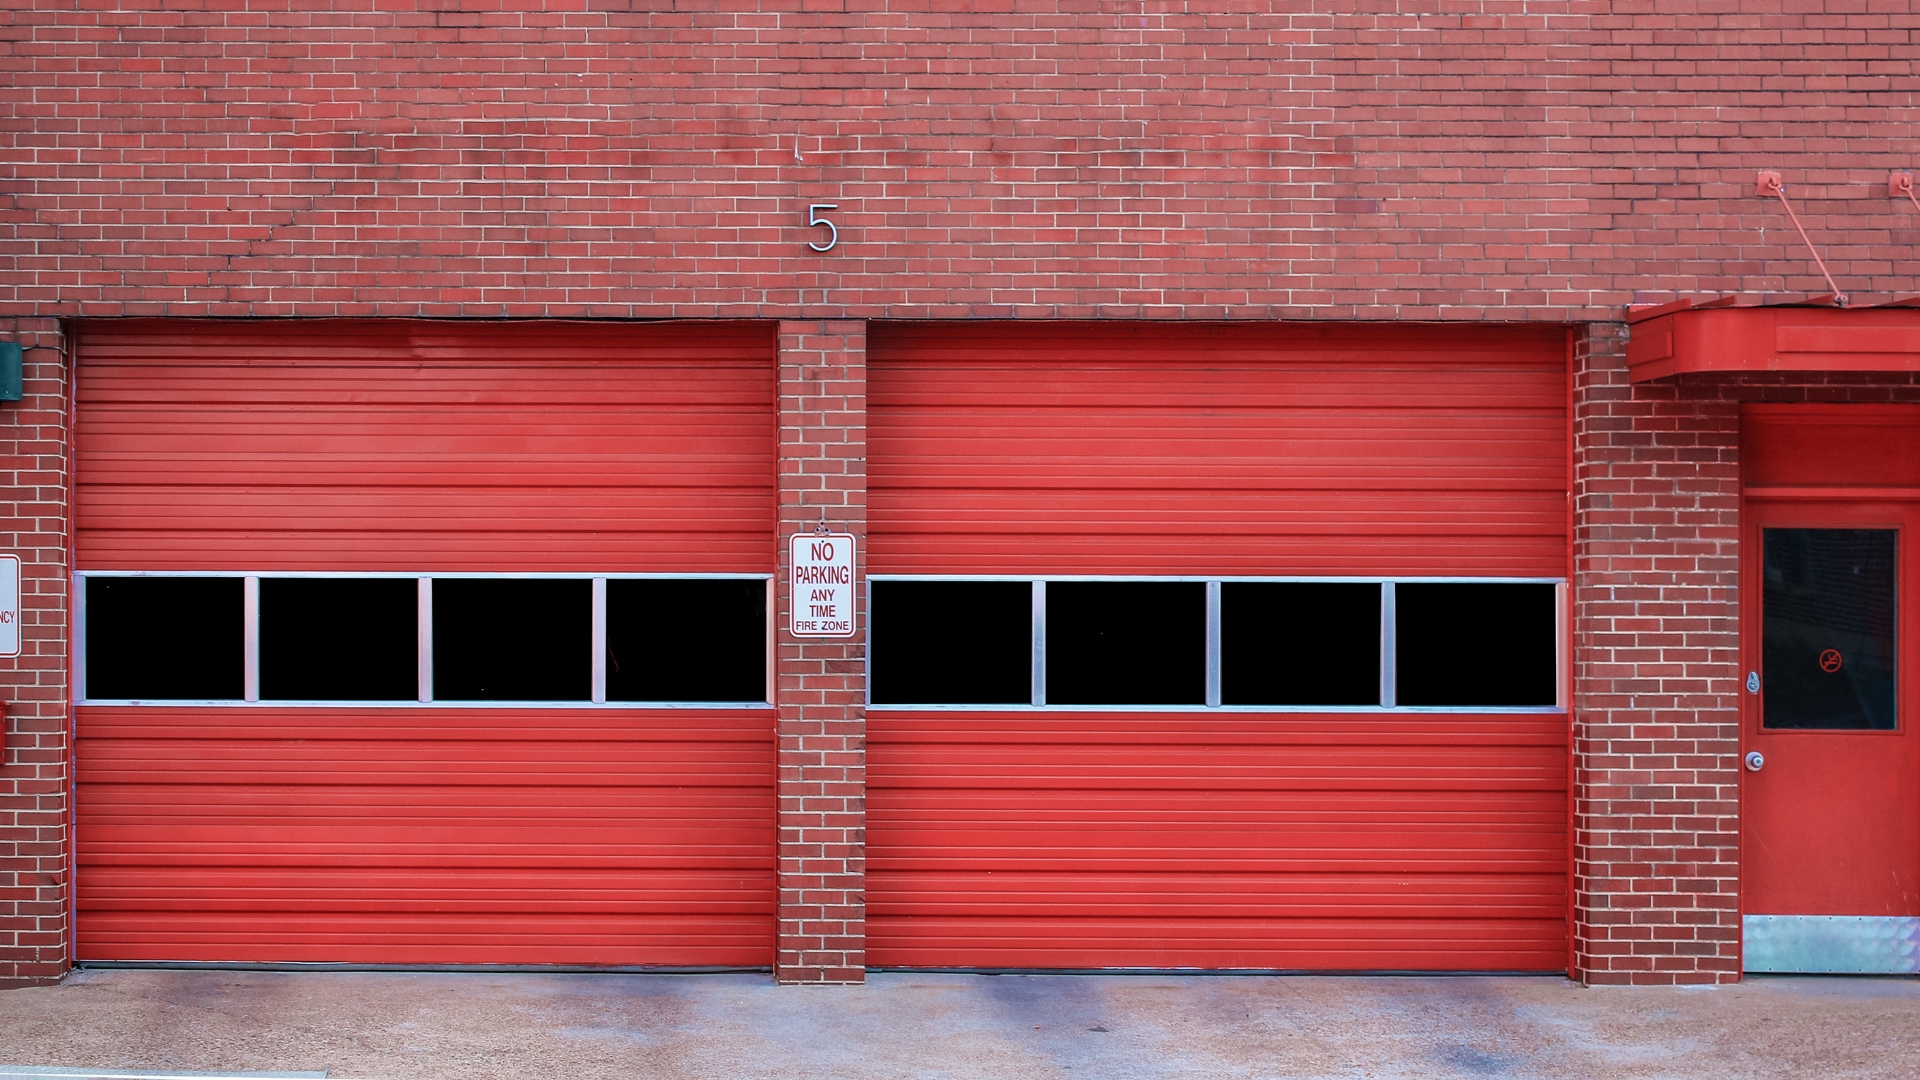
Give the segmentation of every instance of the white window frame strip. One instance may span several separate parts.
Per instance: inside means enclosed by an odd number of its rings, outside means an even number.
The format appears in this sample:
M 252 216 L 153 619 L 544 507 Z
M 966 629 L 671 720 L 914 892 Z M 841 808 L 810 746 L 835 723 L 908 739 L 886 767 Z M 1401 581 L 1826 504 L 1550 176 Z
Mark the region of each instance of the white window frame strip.
M 1284 713 L 1383 715 L 1553 715 L 1567 712 L 1571 677 L 1567 646 L 1568 580 L 1560 577 L 1508 576 L 1411 576 L 1375 577 L 1352 575 L 1131 575 L 867 574 L 868 608 L 871 612 L 872 585 L 884 581 L 1031 582 L 1033 589 L 1032 620 L 1032 687 L 1030 704 L 874 704 L 868 678 L 867 709 L 883 712 L 1019 712 Z M 1205 704 L 1085 705 L 1048 704 L 1045 699 L 1046 653 L 1046 583 L 1051 582 L 1197 582 L 1207 585 L 1207 671 Z M 1413 706 L 1397 704 L 1397 583 L 1548 584 L 1555 586 L 1556 665 L 1556 704 L 1534 706 Z M 1380 703 L 1372 705 L 1229 705 L 1220 703 L 1222 688 L 1221 594 L 1226 583 L 1342 583 L 1379 585 L 1381 610 Z
M 775 690 L 775 575 L 763 573 L 660 573 L 329 571 L 82 570 L 72 573 L 75 602 L 72 705 L 89 706 L 387 709 L 422 708 L 680 710 L 772 709 Z M 433 695 L 433 579 L 543 580 L 585 580 L 592 583 L 592 645 L 594 652 L 590 701 L 437 701 Z M 610 580 L 756 580 L 766 582 L 765 701 L 607 701 L 605 656 L 607 636 L 606 583 Z M 261 700 L 259 678 L 259 581 L 266 578 L 414 579 L 417 583 L 417 700 L 370 701 L 310 700 Z M 100 699 L 86 697 L 86 579 L 94 577 L 240 578 L 243 582 L 243 699 Z
M 607 579 L 603 576 L 592 578 L 591 593 L 591 616 L 590 699 L 592 703 L 604 705 L 607 701 Z
M 1561 710 L 1568 710 L 1570 706 L 1572 675 L 1570 649 L 1570 585 L 1563 580 L 1556 583 L 1555 592 L 1555 624 L 1558 631 L 1556 638 L 1556 703 Z
M 1031 628 L 1030 707 L 1043 708 L 1047 706 L 1046 696 L 1047 658 L 1046 579 L 1035 579 L 1031 586 Z M 869 591 L 873 579 L 869 574 Z M 871 699 L 871 683 L 867 694 Z
M 243 700 L 251 703 L 260 701 L 260 579 L 256 574 L 243 578 Z
M 1397 604 L 1396 581 L 1380 582 L 1379 600 L 1380 608 L 1379 688 L 1379 706 L 1383 709 L 1397 709 Z
M 431 703 L 433 699 L 434 676 L 433 655 L 433 590 L 431 577 L 421 576 L 417 580 L 417 701 L 423 704 Z
M 778 703 L 776 683 L 777 672 L 778 624 L 778 601 L 776 581 L 769 575 L 765 596 L 765 669 L 764 684 L 768 706 Z
M 1210 708 L 1221 708 L 1223 699 L 1222 606 L 1223 582 L 1209 579 L 1206 583 L 1205 642 L 1205 677 L 1204 704 Z
M 69 689 L 71 703 L 78 704 L 82 699 L 82 691 L 86 684 L 87 670 L 84 644 L 87 639 L 87 611 L 85 586 L 79 575 L 75 573 L 70 588 L 71 604 L 74 615 L 72 631 L 73 637 L 69 643 L 72 671 L 72 684 Z M 70 737 L 77 737 L 77 726 L 69 730 Z M 70 724 L 74 723 L 70 713 Z

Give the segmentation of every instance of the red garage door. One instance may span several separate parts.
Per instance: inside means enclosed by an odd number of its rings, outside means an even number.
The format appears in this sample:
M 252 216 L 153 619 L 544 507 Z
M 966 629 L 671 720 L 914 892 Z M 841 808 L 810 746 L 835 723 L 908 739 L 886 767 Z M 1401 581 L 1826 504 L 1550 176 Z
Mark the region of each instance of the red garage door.
M 765 966 L 772 959 L 775 752 L 768 729 L 765 597 L 773 550 L 773 338 L 765 326 L 353 322 L 211 324 L 141 322 L 84 325 L 77 362 L 78 820 L 78 960 Z M 676 611 L 677 640 L 657 633 L 659 610 Z
M 870 337 L 872 642 L 869 729 L 868 961 L 897 967 L 1558 970 L 1566 968 L 1568 836 L 1564 583 L 1568 568 L 1567 343 L 1561 328 L 1000 326 L 875 328 Z

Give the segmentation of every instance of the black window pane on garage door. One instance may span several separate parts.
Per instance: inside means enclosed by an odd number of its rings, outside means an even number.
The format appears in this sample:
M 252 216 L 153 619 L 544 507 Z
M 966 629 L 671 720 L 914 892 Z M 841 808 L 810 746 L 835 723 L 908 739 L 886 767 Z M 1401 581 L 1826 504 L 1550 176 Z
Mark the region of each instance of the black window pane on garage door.
M 1319 582 L 1227 582 L 1222 585 L 1222 702 L 1229 705 L 1375 705 L 1380 701 L 1380 585 L 1373 583 Z
M 260 583 L 260 692 L 262 700 L 365 701 L 414 700 L 418 692 L 418 582 L 411 578 L 263 578 Z
M 1048 582 L 1046 586 L 1046 700 L 1049 705 L 1204 705 L 1206 690 L 1206 585 L 1200 582 Z
M 244 695 L 244 581 L 237 577 L 90 577 L 85 579 L 86 697 L 97 699 L 169 700 L 238 700 Z
M 441 578 L 433 579 L 433 697 L 440 701 L 585 701 L 592 696 L 592 584 L 584 580 L 475 579 Z
M 1396 586 L 1397 628 L 1397 704 L 1411 706 L 1493 707 L 1554 706 L 1557 699 L 1555 588 L 1551 583 L 1401 583 Z
M 1025 581 L 914 581 L 886 580 L 871 582 L 870 639 L 871 700 L 876 704 L 930 705 L 1023 704 L 1031 702 L 1032 666 L 1032 583 Z
M 766 700 L 767 584 L 764 580 L 724 579 L 615 579 L 607 582 L 607 700 L 629 702 L 757 702 Z

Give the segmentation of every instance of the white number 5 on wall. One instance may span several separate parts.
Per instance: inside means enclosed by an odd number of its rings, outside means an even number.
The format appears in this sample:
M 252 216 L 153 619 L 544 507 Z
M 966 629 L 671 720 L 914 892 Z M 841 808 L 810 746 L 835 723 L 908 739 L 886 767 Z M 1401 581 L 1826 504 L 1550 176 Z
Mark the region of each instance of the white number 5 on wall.
M 821 211 L 837 209 L 837 204 L 825 203 L 809 204 L 808 227 L 825 227 L 828 231 L 825 244 L 809 242 L 807 246 L 813 251 L 823 253 L 831 250 L 837 245 L 838 239 L 837 227 L 834 222 L 823 215 Z

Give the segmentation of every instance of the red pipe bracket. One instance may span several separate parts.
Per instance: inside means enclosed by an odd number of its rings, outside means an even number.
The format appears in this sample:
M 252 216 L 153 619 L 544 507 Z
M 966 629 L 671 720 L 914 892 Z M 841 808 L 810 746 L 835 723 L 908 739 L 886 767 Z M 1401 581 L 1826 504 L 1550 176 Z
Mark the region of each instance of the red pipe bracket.
M 1920 197 L 1916 197 L 1915 186 L 1915 175 L 1911 172 L 1896 171 L 1889 174 L 1888 191 L 1890 197 L 1897 198 L 1903 195 L 1913 202 L 1917 210 L 1920 210 Z
M 1776 171 L 1760 171 L 1756 179 L 1756 194 L 1764 197 L 1770 195 L 1778 197 L 1788 216 L 1830 288 L 1832 303 L 1838 307 L 1848 307 L 1849 297 L 1839 289 L 1832 276 L 1801 225 L 1787 196 L 1781 174 Z

